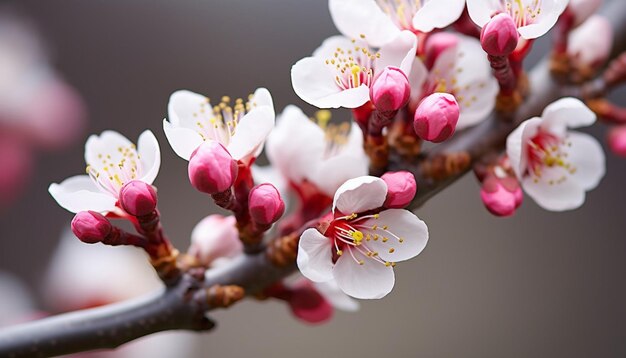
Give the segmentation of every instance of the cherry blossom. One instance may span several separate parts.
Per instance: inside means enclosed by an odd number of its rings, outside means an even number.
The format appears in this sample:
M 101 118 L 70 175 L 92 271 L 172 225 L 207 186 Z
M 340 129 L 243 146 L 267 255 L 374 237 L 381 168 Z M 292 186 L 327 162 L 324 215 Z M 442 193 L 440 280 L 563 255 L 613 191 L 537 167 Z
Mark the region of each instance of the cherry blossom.
M 424 249 L 428 239 L 428 229 L 424 222 L 409 211 L 401 209 L 380 210 L 386 200 L 387 186 L 382 179 L 369 176 L 363 176 L 346 181 L 336 192 L 333 204 L 333 214 L 323 234 L 317 229 L 307 229 L 300 238 L 297 262 L 299 268 L 303 275 L 314 282 L 327 282 L 334 278 L 340 289 L 352 297 L 366 299 L 382 298 L 390 292 L 394 285 L 395 279 L 393 269 L 395 262 L 407 260 L 417 255 Z
M 213 106 L 209 98 L 187 90 L 180 90 L 173 93 L 170 98 L 168 105 L 168 119 L 164 119 L 163 126 L 167 138 L 174 151 L 183 159 L 189 160 L 193 152 L 206 140 L 215 140 L 225 147 L 234 159 L 247 163 L 253 158 L 259 155 L 263 148 L 264 142 L 274 125 L 275 116 L 272 98 L 268 90 L 264 88 L 258 88 L 246 101 L 237 98 L 232 106 L 230 97 L 224 96 L 218 104 Z
M 155 136 L 151 131 L 147 130 L 140 135 L 137 146 L 119 133 L 112 131 L 104 131 L 100 136 L 94 135 L 90 136 L 85 145 L 85 160 L 87 164 L 87 175 L 79 175 L 68 178 L 59 184 L 54 183 L 50 185 L 49 192 L 62 207 L 73 213 L 90 210 L 103 213 L 123 211 L 118 205 L 119 193 L 124 184 L 132 180 L 139 180 L 151 185 L 158 173 L 161 159 L 159 146 Z
M 485 119 L 495 106 L 495 98 L 498 91 L 498 83 L 492 75 L 491 69 L 478 40 L 458 34 L 456 45 L 452 45 L 438 55 L 430 72 L 424 65 L 418 57 L 414 61 L 412 71 L 409 77 L 412 89 L 411 104 L 415 108 L 420 100 L 435 92 L 444 92 L 452 94 L 458 103 L 461 112 L 455 129 L 460 130 L 476 124 Z
M 377 52 L 370 48 L 362 37 L 352 40 L 342 36 L 334 36 L 325 40 L 312 56 L 300 60 L 292 67 L 291 74 L 292 83 L 294 90 L 299 97 L 310 104 L 320 108 L 357 108 L 370 100 L 370 87 L 378 73 L 388 66 L 398 67 L 406 74 L 410 73 L 413 60 L 415 56 L 417 41 L 414 35 L 408 31 L 402 31 Z
M 275 129 L 268 139 L 266 152 L 271 163 L 291 185 L 300 185 L 305 181 L 313 184 L 326 195 L 332 197 L 339 186 L 349 179 L 367 174 L 368 166 L 368 160 L 363 148 L 363 135 L 358 125 L 345 123 L 339 125 L 327 124 L 329 113 L 324 111 L 319 114 L 320 118 L 317 124 L 304 114 L 301 109 L 293 105 L 288 105 L 280 116 Z
M 513 19 L 517 27 L 520 36 L 526 39 L 533 39 L 542 36 L 554 26 L 560 15 L 565 9 L 569 0 L 467 0 L 467 6 L 469 14 L 474 23 L 481 27 L 485 26 L 495 14 L 503 13 L 509 14 Z
M 332 18 L 339 31 L 346 36 L 353 38 L 357 38 L 363 34 L 369 46 L 379 47 L 384 45 L 393 39 L 401 30 L 408 30 L 412 32 L 429 32 L 436 28 L 446 27 L 459 18 L 465 6 L 465 0 L 329 0 L 329 7 Z
M 600 144 L 590 135 L 567 130 L 570 128 L 576 128 L 593 124 L 597 117 L 580 100 L 572 98 L 563 98 L 547 106 L 540 117 L 534 117 L 522 123 L 507 139 L 507 152 L 512 168 L 519 179 L 525 192 L 529 195 L 543 208 L 554 211 L 563 211 L 577 208 L 582 205 L 585 199 L 585 192 L 595 188 L 605 174 L 605 156 Z
M 199 222 L 194 228 L 191 235 L 191 245 L 188 253 L 198 259 L 200 263 L 206 266 L 216 266 L 229 260 L 243 252 L 243 245 L 239 239 L 238 232 L 236 228 L 236 221 L 234 216 L 225 216 L 214 214 L 206 217 Z

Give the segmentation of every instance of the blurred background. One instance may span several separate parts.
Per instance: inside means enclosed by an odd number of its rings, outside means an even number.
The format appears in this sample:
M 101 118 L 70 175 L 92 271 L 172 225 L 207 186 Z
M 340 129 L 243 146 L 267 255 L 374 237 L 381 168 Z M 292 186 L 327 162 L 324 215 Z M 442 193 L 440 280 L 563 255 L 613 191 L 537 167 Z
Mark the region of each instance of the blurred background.
M 626 162 L 607 151 L 607 174 L 599 188 L 589 193 L 583 208 L 565 213 L 544 212 L 528 197 L 514 218 L 502 219 L 491 216 L 481 205 L 478 182 L 470 174 L 437 196 L 416 213 L 429 224 L 431 239 L 426 250 L 415 259 L 397 266 L 395 290 L 384 300 L 364 302 L 358 313 L 337 313 L 330 323 L 312 327 L 296 321 L 282 302 L 248 300 L 228 311 L 213 313 L 219 328 L 207 335 L 185 334 L 186 342 L 194 342 L 191 351 L 170 356 L 253 357 L 386 356 L 413 357 L 626 357 L 626 209 Z M 5 1 L 0 11 L 14 14 L 35 28 L 46 42 L 44 57 L 57 89 L 54 103 L 67 103 L 63 108 L 54 107 L 65 119 L 41 130 L 42 136 L 28 139 L 28 149 L 1 148 L 0 173 L 14 166 L 25 166 L 15 188 L 3 195 L 0 207 L 0 270 L 10 272 L 24 282 L 41 310 L 51 310 L 42 286 L 53 252 L 73 215 L 60 208 L 47 193 L 48 185 L 84 171 L 83 144 L 88 134 L 114 128 L 134 141 L 145 128 L 151 129 L 160 140 L 163 162 L 155 184 L 159 189 L 159 205 L 166 231 L 179 248 L 186 248 L 193 225 L 213 210 L 210 198 L 199 194 L 188 184 L 186 162 L 174 155 L 161 129 L 169 95 L 176 89 L 189 89 L 214 98 L 225 94 L 242 98 L 261 85 L 271 90 L 277 112 L 293 102 L 312 115 L 314 109 L 298 99 L 290 87 L 290 65 L 311 53 L 325 38 L 336 33 L 324 0 L 247 0 L 215 1 L 185 0 L 87 1 L 81 0 Z M 534 47 L 531 64 L 548 48 L 545 39 Z M 33 129 L 6 130 L 7 138 L 19 138 Z M 597 125 L 590 132 L 604 142 L 605 128 Z M 67 135 L 45 140 L 62 127 Z M 0 16 L 0 30 L 12 20 Z M 624 92 L 614 95 L 626 105 Z M 120 275 L 103 267 L 104 275 Z M 152 357 L 170 357 L 163 350 Z M 7 157 L 22 159 L 6 164 Z M 349 116 L 349 112 L 339 112 L 335 116 Z

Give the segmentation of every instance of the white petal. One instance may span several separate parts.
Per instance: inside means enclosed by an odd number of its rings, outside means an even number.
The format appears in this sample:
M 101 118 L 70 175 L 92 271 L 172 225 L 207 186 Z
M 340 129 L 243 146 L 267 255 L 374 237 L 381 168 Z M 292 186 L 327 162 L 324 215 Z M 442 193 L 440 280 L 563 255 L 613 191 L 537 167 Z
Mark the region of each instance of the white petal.
M 520 36 L 526 39 L 533 39 L 543 35 L 549 31 L 555 24 L 559 16 L 564 10 L 567 4 L 568 0 L 550 0 L 541 2 L 541 13 L 536 16 L 533 20 L 533 23 L 529 25 L 520 27 L 518 29 Z M 529 5 L 536 0 L 531 0 L 525 2 Z
M 171 95 L 168 104 L 168 115 L 170 123 L 175 127 L 181 126 L 189 128 L 193 128 L 195 125 L 194 113 L 198 113 L 202 105 L 207 103 L 207 97 L 187 90 L 178 90 Z
M 239 160 L 243 159 L 254 154 L 258 148 L 263 146 L 265 140 L 273 128 L 275 120 L 273 109 L 267 106 L 261 106 L 253 109 L 242 118 L 237 125 L 236 131 L 227 148 L 234 159 Z
M 583 133 L 569 132 L 567 137 L 567 141 L 571 142 L 571 147 L 564 148 L 568 154 L 566 160 L 577 169 L 573 177 L 584 190 L 590 190 L 596 187 L 604 176 L 606 171 L 605 158 L 604 152 L 601 146 L 595 138 L 589 135 Z
M 260 107 L 261 106 L 267 106 L 271 108 L 272 112 L 274 112 L 274 107 L 273 100 L 269 91 L 265 88 L 260 88 L 256 89 L 251 100 L 253 107 L 256 106 Z
M 389 66 L 399 67 L 407 76 L 411 73 L 411 69 L 416 55 L 417 39 L 415 35 L 409 31 L 402 31 L 390 42 L 382 47 L 379 52 L 380 56 L 375 63 L 376 71 L 380 71 Z
M 357 177 L 366 175 L 368 172 L 368 158 L 357 154 L 346 153 L 334 156 L 323 161 L 318 165 L 317 170 L 310 179 L 320 190 L 329 196 L 333 196 L 340 186 L 348 180 Z
M 340 310 L 350 312 L 354 312 L 358 310 L 360 306 L 358 302 L 347 295 L 341 290 L 334 279 L 327 282 L 312 283 L 316 289 L 326 300 L 330 302 L 333 307 Z
M 556 183 L 561 178 L 567 175 L 563 169 L 559 167 L 544 167 L 542 171 L 542 176 L 540 180 L 536 181 L 530 176 L 526 176 L 522 181 L 522 186 L 525 192 L 534 199 L 538 205 L 547 210 L 554 211 L 562 211 L 575 209 L 579 207 L 584 203 L 585 195 L 585 190 L 579 185 L 577 181 L 568 176 L 565 181 Z M 553 184 L 549 183 L 553 180 Z
M 378 219 L 370 219 L 362 224 L 371 227 L 377 224 L 377 230 L 363 229 L 363 233 L 381 236 L 378 240 L 365 241 L 365 245 L 371 250 L 377 252 L 379 257 L 384 260 L 390 262 L 394 262 L 405 261 L 418 255 L 426 246 L 429 237 L 427 225 L 410 211 L 402 209 L 391 209 L 380 212 Z M 388 239 L 383 243 L 383 237 Z M 383 227 L 387 227 L 386 231 Z
M 332 267 L 333 269 L 331 240 L 323 235 L 316 229 L 311 228 L 304 231 L 300 238 L 297 259 L 297 264 L 302 274 L 310 280 L 316 282 L 325 282 L 332 279 Z
M 293 105 L 289 105 L 282 112 L 277 121 L 277 125 L 268 138 L 266 146 L 266 153 L 272 165 L 278 169 L 287 179 L 295 183 L 299 183 L 304 179 L 310 177 L 315 171 L 321 161 L 325 146 L 325 135 L 319 126 L 314 123 L 297 107 Z
M 420 99 L 423 91 L 423 83 L 427 80 L 428 76 L 428 70 L 419 57 L 414 57 L 413 63 L 410 74 L 408 77 L 411 89 L 411 94 L 410 99 L 411 103 L 416 102 Z
M 146 130 L 138 138 L 137 149 L 142 166 L 142 175 L 141 180 L 149 184 L 152 184 L 159 172 L 161 160 L 159 144 L 155 136 L 150 130 Z
M 495 106 L 495 99 L 499 89 L 496 79 L 493 77 L 491 68 L 482 48 L 479 41 L 473 38 L 467 36 L 459 35 L 456 50 L 454 62 L 454 78 L 456 79 L 458 90 L 456 94 L 457 99 L 463 97 L 463 100 L 459 100 L 460 112 L 460 116 L 456 128 L 459 130 L 472 126 L 484 120 L 492 111 Z
M 59 184 L 54 183 L 49 186 L 49 192 L 59 205 L 69 211 L 75 213 L 90 210 L 104 213 L 112 211 L 116 208 L 117 198 L 109 194 L 100 191 L 88 175 L 79 175 L 68 178 Z
M 393 39 L 400 31 L 395 25 L 388 15 L 383 12 L 381 8 L 377 5 L 375 0 L 329 0 L 329 6 L 330 14 L 337 29 L 343 34 L 348 37 L 357 39 L 363 34 L 368 44 L 374 47 L 380 47 Z
M 132 147 L 132 142 L 118 132 L 108 130 L 103 132 L 99 135 L 91 135 L 86 142 L 85 147 L 85 162 L 90 165 L 98 167 L 101 161 L 98 157 L 100 154 L 117 153 L 117 147 Z
M 465 0 L 432 0 L 424 2 L 426 3 L 417 11 L 412 20 L 413 28 L 423 32 L 429 32 L 436 28 L 442 28 L 448 26 L 459 18 L 462 13 L 465 6 Z
M 592 125 L 596 120 L 596 116 L 583 102 L 575 98 L 567 97 L 558 100 L 552 103 L 545 108 L 542 114 L 543 123 L 541 127 L 560 136 L 565 135 L 567 128 L 575 128 Z
M 191 155 L 203 142 L 202 137 L 194 130 L 183 127 L 174 127 L 167 119 L 163 119 L 163 129 L 170 145 L 176 154 L 180 157 L 188 161 L 190 159 Z
M 270 183 L 278 189 L 280 193 L 283 198 L 287 197 L 288 184 L 283 176 L 273 165 L 260 166 L 255 164 L 251 166 L 252 173 L 255 180 L 255 184 Z
M 310 57 L 299 60 L 291 69 L 291 77 L 293 89 L 300 98 L 311 105 L 321 108 L 336 108 L 340 107 L 351 108 L 355 108 L 361 106 L 369 100 L 369 88 L 365 85 L 345 90 L 340 89 L 335 82 L 335 71 L 323 62 L 325 61 L 321 58 Z
M 527 151 L 529 140 L 534 137 L 537 133 L 542 120 L 540 117 L 535 117 L 521 123 L 507 138 L 506 148 L 506 152 L 513 170 L 518 178 L 521 179 L 525 174 L 527 167 L 528 154 Z
M 386 198 L 387 190 L 387 185 L 382 179 L 371 176 L 363 176 L 348 180 L 340 186 L 335 194 L 333 204 L 333 213 L 337 210 L 344 214 L 360 213 L 366 211 L 378 208 L 382 206 Z
M 491 17 L 496 13 L 505 10 L 503 4 L 502 6 L 499 0 L 467 0 L 467 7 L 469 15 L 473 22 L 480 27 L 483 27 L 486 23 L 490 21 Z
M 361 299 L 380 299 L 387 295 L 393 288 L 395 281 L 393 269 L 362 254 L 356 250 L 352 250 L 357 260 L 361 260 L 362 265 L 356 262 L 348 252 L 344 252 L 339 258 L 333 270 L 333 274 L 336 281 L 341 290 L 350 296 Z

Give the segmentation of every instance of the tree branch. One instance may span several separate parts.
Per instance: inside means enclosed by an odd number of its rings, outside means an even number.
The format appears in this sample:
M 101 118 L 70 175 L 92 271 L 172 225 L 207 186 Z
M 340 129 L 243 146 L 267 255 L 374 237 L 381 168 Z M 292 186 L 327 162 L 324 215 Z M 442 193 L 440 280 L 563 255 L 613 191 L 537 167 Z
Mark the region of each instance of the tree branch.
M 0 357 L 41 357 L 73 353 L 82 351 L 116 347 L 140 337 L 165 330 L 178 329 L 202 331 L 213 327 L 213 323 L 205 316 L 205 312 L 215 308 L 206 297 L 206 288 L 216 285 L 237 285 L 243 287 L 247 295 L 253 295 L 296 270 L 295 263 L 279 267 L 272 263 L 265 254 L 242 255 L 228 264 L 208 271 L 203 281 L 186 272 L 179 282 L 155 295 L 99 308 L 74 312 L 23 324 L 0 331 Z M 416 162 L 409 162 L 395 155 L 390 162 L 390 170 L 410 170 L 415 174 L 419 187 L 418 193 L 411 205 L 412 210 L 418 208 L 430 198 L 464 175 L 482 157 L 491 153 L 502 151 L 508 134 L 521 122 L 534 116 L 538 116 L 547 105 L 564 95 L 581 96 L 580 88 L 561 85 L 550 76 L 547 56 L 529 75 L 530 94 L 514 115 L 492 114 L 486 121 L 472 128 L 459 132 L 450 140 L 421 155 Z M 619 0 L 607 4 L 602 11 L 611 21 L 615 32 L 615 45 L 612 58 L 618 55 L 626 46 L 626 2 Z

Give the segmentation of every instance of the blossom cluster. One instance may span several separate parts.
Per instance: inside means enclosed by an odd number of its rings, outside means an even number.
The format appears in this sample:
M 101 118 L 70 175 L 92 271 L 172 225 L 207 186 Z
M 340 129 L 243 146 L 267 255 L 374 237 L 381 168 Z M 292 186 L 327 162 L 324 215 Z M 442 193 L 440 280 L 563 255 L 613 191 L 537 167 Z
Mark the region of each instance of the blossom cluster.
M 233 262 L 243 255 L 259 255 L 271 239 L 296 237 L 294 260 L 302 275 L 275 283 L 257 295 L 286 301 L 295 316 L 313 324 L 330 318 L 334 307 L 350 311 L 359 307 L 355 299 L 379 299 L 389 294 L 395 283 L 394 266 L 422 253 L 430 236 L 427 225 L 408 209 L 421 184 L 439 179 L 426 171 L 446 173 L 450 165 L 437 169 L 435 163 L 424 163 L 423 142 L 435 146 L 461 135 L 472 127 L 484 125 L 494 110 L 508 118 L 530 91 L 522 64 L 534 40 L 569 17 L 565 52 L 557 52 L 577 74 L 586 74 L 607 58 L 609 47 L 597 43 L 598 54 L 581 50 L 593 40 L 589 34 L 598 28 L 606 29 L 606 21 L 592 14 L 596 2 L 557 0 L 488 1 L 484 0 L 329 0 L 329 9 L 340 34 L 326 39 L 311 55 L 296 62 L 290 71 L 294 92 L 304 101 L 320 109 L 310 116 L 294 105 L 289 105 L 277 116 L 270 91 L 261 87 L 245 98 L 221 97 L 218 102 L 188 90 L 175 91 L 170 97 L 162 129 L 173 151 L 188 163 L 189 183 L 231 214 L 206 216 L 192 232 L 190 248 L 180 258 L 161 228 L 154 183 L 161 165 L 160 147 L 154 134 L 148 130 L 140 135 L 136 145 L 119 133 L 108 131 L 89 137 L 85 146 L 86 173 L 49 186 L 50 193 L 61 206 L 75 214 L 71 229 L 82 242 L 143 247 L 165 283 L 180 270 L 197 269 L 210 270 Z M 487 209 L 496 216 L 511 216 L 523 201 L 524 192 L 545 209 L 556 211 L 575 209 L 584 203 L 585 193 L 598 185 L 605 172 L 605 158 L 601 145 L 589 135 L 569 130 L 594 124 L 597 115 L 578 99 L 565 97 L 547 106 L 541 115 L 521 122 L 506 139 L 506 149 L 490 158 L 474 158 L 474 170 L 481 184 L 480 196 Z M 424 166 L 424 170 L 388 170 L 391 157 Z M 353 120 L 333 121 L 329 108 L 350 108 Z M 131 221 L 137 232 L 132 234 L 112 224 L 113 217 Z M 260 166 L 256 161 L 264 152 L 270 165 Z

